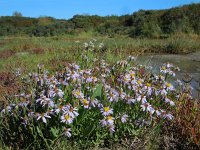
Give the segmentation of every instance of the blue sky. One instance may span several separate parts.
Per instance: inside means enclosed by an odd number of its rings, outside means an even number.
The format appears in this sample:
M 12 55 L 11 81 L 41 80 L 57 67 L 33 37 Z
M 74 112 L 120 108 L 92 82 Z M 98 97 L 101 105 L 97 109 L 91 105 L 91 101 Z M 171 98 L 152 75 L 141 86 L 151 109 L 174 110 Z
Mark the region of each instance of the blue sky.
M 130 14 L 140 9 L 162 9 L 169 8 L 186 4 L 195 3 L 200 2 L 200 0 L 0 0 L 0 16 L 11 16 L 15 10 L 16 11 L 20 12 L 24 15 L 22 16 L 32 17 L 47 16 L 51 16 L 57 18 L 65 18 L 67 19 L 73 17 L 73 15 L 80 14 L 85 14 L 94 15 L 96 14 L 102 16 L 111 15 L 115 15 Z

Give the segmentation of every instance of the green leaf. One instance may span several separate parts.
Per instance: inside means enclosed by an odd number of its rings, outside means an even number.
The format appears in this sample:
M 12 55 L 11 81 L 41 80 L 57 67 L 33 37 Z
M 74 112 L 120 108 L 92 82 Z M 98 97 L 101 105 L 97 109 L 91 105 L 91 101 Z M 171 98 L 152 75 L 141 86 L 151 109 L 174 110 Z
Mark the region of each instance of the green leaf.
M 102 84 L 98 84 L 96 87 L 96 88 L 92 96 L 92 98 L 101 97 L 102 91 Z
M 42 136 L 43 136 L 43 134 L 41 130 L 40 130 L 38 126 L 36 128 L 39 135 Z
M 51 133 L 52 131 L 53 136 L 57 138 L 59 135 L 59 130 L 56 128 L 51 128 Z

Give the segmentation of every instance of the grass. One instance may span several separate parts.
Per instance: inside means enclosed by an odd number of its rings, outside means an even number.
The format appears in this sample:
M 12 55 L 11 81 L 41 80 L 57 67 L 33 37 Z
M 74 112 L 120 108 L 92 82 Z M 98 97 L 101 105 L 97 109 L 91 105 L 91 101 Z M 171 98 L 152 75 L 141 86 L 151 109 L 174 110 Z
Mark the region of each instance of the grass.
M 20 65 L 17 63 L 21 63 L 25 64 L 27 69 L 30 70 L 32 69 L 33 65 L 37 66 L 37 63 L 45 63 L 41 60 L 48 61 L 52 61 L 52 59 L 65 59 L 64 56 L 69 60 L 69 59 L 73 60 L 73 56 L 69 53 L 74 50 L 78 47 L 83 46 L 79 43 L 82 43 L 91 39 L 94 38 L 94 35 L 83 34 L 76 37 L 72 37 L 74 36 L 68 37 L 64 36 L 58 37 L 31 37 L 33 38 L 27 37 L 5 37 L 1 39 L 0 58 L 1 56 L 0 65 L 0 70 L 6 70 L 8 66 L 15 69 L 15 65 Z M 200 50 L 200 37 L 180 36 L 173 36 L 167 39 L 134 39 L 126 37 L 111 38 L 105 37 L 101 37 L 97 36 L 95 37 L 99 42 L 103 42 L 106 46 L 105 49 L 110 57 L 115 56 L 122 57 L 130 55 L 135 55 L 149 53 L 177 53 L 184 54 L 189 53 Z

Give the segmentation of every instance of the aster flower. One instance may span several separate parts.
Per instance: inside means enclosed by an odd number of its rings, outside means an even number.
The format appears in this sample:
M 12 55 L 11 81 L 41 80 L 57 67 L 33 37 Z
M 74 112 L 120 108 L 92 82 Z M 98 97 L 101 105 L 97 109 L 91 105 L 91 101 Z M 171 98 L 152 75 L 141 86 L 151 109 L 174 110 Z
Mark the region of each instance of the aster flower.
M 119 92 L 119 97 L 123 99 L 126 97 L 126 93 L 122 91 L 124 90 L 122 89 L 120 89 Z
M 160 90 L 160 94 L 164 96 L 168 95 L 167 94 L 166 88 L 165 90 L 164 88 Z
M 113 114 L 113 109 L 109 107 L 104 107 L 100 109 L 102 113 L 104 116 L 109 116 L 107 115 Z
M 61 122 L 68 124 L 71 124 L 73 122 L 73 118 L 68 114 L 63 114 L 61 117 Z
M 56 88 L 55 91 L 56 95 L 58 95 L 61 99 L 64 95 L 64 92 L 60 89 Z
M 135 99 L 139 102 L 140 100 L 142 103 L 143 104 L 147 103 L 146 96 L 142 95 L 140 95 Z
M 103 127 L 107 125 L 107 122 L 105 118 L 104 119 L 100 121 L 100 122 Z
M 165 102 L 171 104 L 169 105 L 174 106 L 175 104 L 173 101 L 166 97 L 165 98 Z
M 152 105 L 149 104 L 147 107 L 147 110 L 151 115 L 154 114 L 155 110 L 152 106 Z
M 28 117 L 30 118 L 31 117 L 35 117 L 35 113 L 31 110 L 28 110 Z
M 118 100 L 118 96 L 119 96 L 118 92 L 112 89 L 107 93 L 107 97 L 110 102 L 117 101 Z
M 75 90 L 74 92 L 73 90 L 73 95 L 77 98 L 79 99 L 83 99 L 84 98 L 84 94 L 79 90 Z
M 69 128 L 64 128 L 64 130 L 63 135 L 68 137 L 69 139 L 71 136 L 71 129 Z
M 64 105 L 66 106 L 60 105 L 58 106 L 56 106 L 58 107 L 54 110 L 56 114 L 60 113 L 61 112 L 65 113 L 65 112 L 69 111 L 70 107 L 69 105 Z
M 131 82 L 130 75 L 126 75 L 123 79 L 123 80 L 125 84 L 129 84 L 130 80 Z
M 125 114 L 121 116 L 121 122 L 123 123 L 127 122 L 128 115 Z
M 114 121 L 114 118 L 113 117 L 109 115 L 109 116 L 106 117 L 107 124 L 112 125 L 113 125 Z
M 167 114 L 163 116 L 165 117 L 163 118 L 166 118 L 170 120 L 172 120 L 174 118 L 173 115 L 169 114 Z
M 108 128 L 111 134 L 115 132 L 115 128 L 114 130 L 115 126 L 113 125 L 109 125 Z
M 155 110 L 157 116 L 159 117 L 161 114 L 162 113 L 158 110 Z
M 142 110 L 143 111 L 147 111 L 151 113 L 152 114 L 156 111 L 154 109 L 149 103 L 145 103 L 140 105 Z
M 181 85 L 182 87 L 183 83 L 181 80 L 177 79 L 176 82 L 180 87 Z
M 129 95 L 125 95 L 127 96 L 123 99 L 125 100 L 127 104 L 133 104 L 137 101 Z
M 99 102 L 98 101 L 96 98 L 92 100 L 91 99 L 91 103 L 90 101 L 92 107 L 97 107 Z
M 36 103 L 40 103 L 43 107 L 48 104 L 51 100 L 52 99 L 45 97 L 47 96 L 42 95 L 44 96 L 41 96 L 38 100 L 37 98 Z
M 70 106 L 69 109 L 64 112 L 64 114 L 68 114 L 70 117 L 74 118 L 78 116 L 79 114 L 77 111 L 79 110 L 75 107 Z
M 128 56 L 128 61 L 136 61 L 137 57 L 136 55 L 136 57 L 132 56 Z
M 103 126 L 113 125 L 114 123 L 114 117 L 113 117 L 109 115 L 110 116 L 105 116 L 104 119 L 103 118 L 100 122 L 102 125 Z
M 1 114 L 2 112 L 3 114 L 7 112 L 11 112 L 12 108 L 11 106 L 7 106 L 6 108 L 1 110 Z
M 167 91 L 171 91 L 175 89 L 174 88 L 172 84 L 168 82 L 166 82 L 164 83 L 164 87 Z
M 167 72 L 167 67 L 166 66 L 162 66 L 161 68 L 160 66 L 160 72 L 166 74 Z
M 129 72 L 130 78 L 131 80 L 135 79 L 135 71 L 131 71 Z
M 90 76 L 92 77 L 88 77 L 86 80 L 86 83 L 95 83 L 99 80 L 94 76 Z
M 22 94 L 18 97 L 20 98 L 20 102 L 19 102 L 18 106 L 23 107 L 27 107 L 27 105 L 31 102 L 27 99 L 31 97 L 31 95 L 28 95 Z
M 41 113 L 36 114 L 37 118 L 37 120 L 43 119 L 41 120 L 45 123 L 47 123 L 46 117 L 47 118 L 52 118 L 46 113 L 42 113 L 40 114 Z
M 88 110 L 89 106 L 89 101 L 86 99 L 82 99 L 81 101 L 85 109 L 86 107 Z
M 136 85 L 141 86 L 143 85 L 143 79 L 138 79 L 136 83 Z
M 94 80 L 93 79 L 92 77 L 88 77 L 86 80 L 86 83 L 90 83 Z

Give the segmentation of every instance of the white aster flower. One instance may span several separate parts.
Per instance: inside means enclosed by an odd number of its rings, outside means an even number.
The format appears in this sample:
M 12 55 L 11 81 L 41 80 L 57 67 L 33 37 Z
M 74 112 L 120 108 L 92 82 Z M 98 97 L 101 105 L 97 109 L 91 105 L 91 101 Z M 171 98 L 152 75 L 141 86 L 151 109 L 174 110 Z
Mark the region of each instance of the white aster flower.
M 68 124 L 71 124 L 73 122 L 73 118 L 68 114 L 63 114 L 61 117 L 61 122 Z
M 113 109 L 109 107 L 104 107 L 100 109 L 102 110 L 101 111 L 104 116 L 109 116 L 107 115 L 113 114 Z
M 121 122 L 123 123 L 127 122 L 128 115 L 124 114 L 125 115 L 121 116 Z
M 64 128 L 64 130 L 63 135 L 69 137 L 70 139 L 71 135 L 71 129 L 69 128 Z
M 45 123 L 47 123 L 46 117 L 47 118 L 52 118 L 46 113 L 39 114 L 39 113 L 35 116 L 37 116 L 37 120 L 43 119 L 41 120 Z

